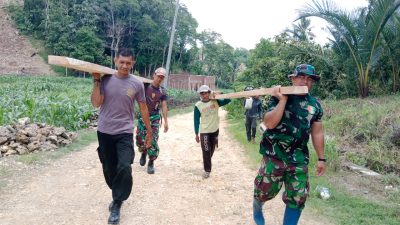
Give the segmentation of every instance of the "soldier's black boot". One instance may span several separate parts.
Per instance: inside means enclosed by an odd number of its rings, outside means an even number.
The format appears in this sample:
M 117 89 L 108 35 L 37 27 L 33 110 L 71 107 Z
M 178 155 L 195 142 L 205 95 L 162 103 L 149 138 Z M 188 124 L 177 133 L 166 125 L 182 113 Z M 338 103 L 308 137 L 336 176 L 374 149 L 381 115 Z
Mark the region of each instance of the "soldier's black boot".
M 147 169 L 147 173 L 150 174 L 154 174 L 155 173 L 154 166 L 154 160 L 149 160 L 148 166 Z
M 111 207 L 111 211 L 110 215 L 108 219 L 108 224 L 119 224 L 120 220 L 120 211 L 122 203 L 122 201 L 113 201 Z
M 141 166 L 144 166 L 146 163 L 146 159 L 147 153 L 142 153 L 140 160 L 140 162 L 139 162 Z
M 115 202 L 114 201 L 110 201 L 112 202 L 109 204 L 109 212 L 111 212 L 111 210 Z

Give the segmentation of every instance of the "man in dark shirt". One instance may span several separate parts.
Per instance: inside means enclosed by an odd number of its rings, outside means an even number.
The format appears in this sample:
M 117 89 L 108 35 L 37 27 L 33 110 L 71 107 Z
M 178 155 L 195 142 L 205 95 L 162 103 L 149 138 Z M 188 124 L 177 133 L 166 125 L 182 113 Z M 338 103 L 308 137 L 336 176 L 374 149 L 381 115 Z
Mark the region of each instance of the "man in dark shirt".
M 145 145 L 150 146 L 152 133 L 150 125 L 147 107 L 145 102 L 144 87 L 142 82 L 129 73 L 135 62 L 135 58 L 131 50 L 122 48 L 117 54 L 114 60 L 118 69 L 116 73 L 111 75 L 100 77 L 100 74 L 93 73 L 94 83 L 91 98 L 92 106 L 100 108 L 97 133 L 99 145 L 98 152 L 99 158 L 102 164 L 104 177 L 107 184 L 112 191 L 112 196 L 113 200 L 109 206 L 110 215 L 108 221 L 109 224 L 118 224 L 120 219 L 120 209 L 123 201 L 129 198 L 132 187 L 132 170 L 131 165 L 134 159 L 133 140 L 134 102 L 138 102 L 140 112 L 148 132 L 145 141 Z
M 168 131 L 168 115 L 167 101 L 168 97 L 167 92 L 165 88 L 161 86 L 166 74 L 166 70 L 161 67 L 156 69 L 154 74 L 152 83 L 145 87 L 146 103 L 149 111 L 150 117 L 150 121 L 153 134 L 152 142 L 150 147 L 146 148 L 144 144 L 145 137 L 147 132 L 142 119 L 139 115 L 138 120 L 138 125 L 136 139 L 136 143 L 139 149 L 142 154 L 139 162 L 142 167 L 146 164 L 146 158 L 148 154 L 149 160 L 147 170 L 148 174 L 154 174 L 154 162 L 157 158 L 160 150 L 158 144 L 160 121 L 164 120 L 164 132 Z M 162 112 L 162 119 L 160 113 L 160 107 Z
M 246 133 L 248 142 L 252 142 L 254 145 L 255 141 L 257 123 L 257 119 L 261 119 L 262 117 L 262 102 L 259 97 L 260 96 L 255 96 L 250 98 L 252 98 L 252 104 L 250 109 L 245 109 L 246 123 L 245 121 Z

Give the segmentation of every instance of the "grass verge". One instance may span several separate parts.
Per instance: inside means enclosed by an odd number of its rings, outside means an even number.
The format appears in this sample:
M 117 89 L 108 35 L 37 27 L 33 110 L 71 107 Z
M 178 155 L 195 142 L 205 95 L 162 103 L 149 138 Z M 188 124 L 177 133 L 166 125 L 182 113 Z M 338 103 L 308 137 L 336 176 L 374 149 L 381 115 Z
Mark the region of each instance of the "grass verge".
M 399 224 L 400 212 L 400 205 L 393 200 L 383 201 L 375 201 L 367 198 L 369 193 L 365 192 L 363 196 L 353 193 L 336 183 L 330 181 L 332 177 L 337 178 L 331 180 L 341 180 L 341 173 L 336 173 L 334 174 L 328 174 L 327 176 L 319 177 L 311 176 L 310 182 L 312 188 L 310 197 L 307 202 L 307 206 L 311 208 L 313 214 L 321 215 L 336 224 L 345 225 L 353 225 L 357 224 L 370 225 L 380 224 L 391 225 Z M 331 193 L 331 198 L 327 200 L 322 200 L 316 196 L 319 194 L 315 191 L 315 187 L 319 185 L 320 186 L 328 187 Z
M 178 107 L 170 110 L 168 112 L 168 117 L 171 117 L 176 115 L 188 113 L 193 112 L 194 108 L 194 103 L 193 106 L 182 107 Z

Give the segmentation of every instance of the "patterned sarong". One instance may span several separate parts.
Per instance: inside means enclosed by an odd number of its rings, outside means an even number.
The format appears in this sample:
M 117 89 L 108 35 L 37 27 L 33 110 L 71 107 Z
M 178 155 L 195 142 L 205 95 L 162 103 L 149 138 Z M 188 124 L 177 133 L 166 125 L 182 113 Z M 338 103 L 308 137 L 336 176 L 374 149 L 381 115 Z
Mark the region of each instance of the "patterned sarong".
M 154 160 L 158 157 L 159 151 L 160 150 L 157 141 L 158 143 L 159 134 L 160 122 L 161 118 L 160 114 L 155 114 L 150 116 L 150 121 L 153 134 L 152 140 L 150 148 L 146 149 L 144 144 L 146 135 L 146 129 L 145 125 L 141 116 L 138 116 L 138 123 L 136 137 L 136 145 L 138 146 L 139 152 L 146 153 L 149 155 L 150 160 Z

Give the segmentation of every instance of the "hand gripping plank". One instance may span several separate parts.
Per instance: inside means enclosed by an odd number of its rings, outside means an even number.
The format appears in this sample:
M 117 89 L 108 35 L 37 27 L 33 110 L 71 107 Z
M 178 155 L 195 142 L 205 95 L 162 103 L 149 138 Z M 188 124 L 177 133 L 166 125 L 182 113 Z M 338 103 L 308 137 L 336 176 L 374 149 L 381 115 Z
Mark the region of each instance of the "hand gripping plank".
M 102 75 L 107 74 L 112 74 L 116 72 L 117 71 L 108 67 L 107 67 L 77 59 L 61 56 L 48 55 L 48 63 L 52 65 L 55 65 L 69 68 L 73 69 L 90 73 L 98 73 Z M 152 80 L 145 78 L 133 75 L 134 76 L 141 81 L 145 83 L 150 83 L 153 81 Z
M 247 97 L 256 96 L 271 95 L 272 93 L 273 88 L 260 88 L 262 89 L 257 89 L 249 91 L 245 91 L 232 93 L 222 94 L 215 93 L 214 99 L 235 98 L 245 98 Z M 286 87 L 280 87 L 281 93 L 284 94 L 307 94 L 308 90 L 307 86 L 288 86 Z

